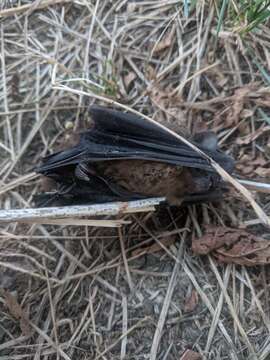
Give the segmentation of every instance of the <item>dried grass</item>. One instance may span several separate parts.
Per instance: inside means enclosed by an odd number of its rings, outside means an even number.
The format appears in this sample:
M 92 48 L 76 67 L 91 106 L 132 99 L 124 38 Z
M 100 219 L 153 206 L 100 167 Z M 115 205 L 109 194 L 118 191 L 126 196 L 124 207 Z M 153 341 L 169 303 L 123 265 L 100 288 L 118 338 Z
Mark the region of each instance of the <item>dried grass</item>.
M 266 132 L 257 138 L 251 137 L 262 125 L 269 125 L 269 55 L 270 30 L 266 25 L 242 38 L 234 29 L 224 26 L 217 30 L 218 22 L 215 7 L 211 2 L 198 1 L 186 18 L 187 6 L 177 0 L 141 1 L 78 0 L 74 1 L 26 1 L 4 2 L 0 6 L 1 66 L 0 86 L 1 209 L 29 208 L 34 195 L 39 191 L 40 179 L 31 172 L 39 158 L 61 142 L 71 124 L 75 129 L 87 126 L 89 121 L 86 110 L 93 103 L 112 104 L 141 113 L 173 130 L 179 126 L 192 131 L 209 128 L 217 132 L 221 146 L 238 159 L 245 153 L 253 160 L 260 155 L 269 160 L 269 142 Z M 125 215 L 124 221 L 132 221 L 118 229 L 94 227 L 85 222 L 72 226 L 67 221 L 49 225 L 12 223 L 2 225 L 0 237 L 0 286 L 17 299 L 32 332 L 23 335 L 19 320 L 14 317 L 4 297 L 0 294 L 0 359 L 149 359 L 178 359 L 189 347 L 207 359 L 266 359 L 270 358 L 269 315 L 269 267 L 254 269 L 231 266 L 218 266 L 212 258 L 193 257 L 189 247 L 191 236 L 200 236 L 206 223 L 249 227 L 262 236 L 268 237 L 267 230 L 260 223 L 269 221 L 269 195 L 248 194 L 248 202 L 236 193 L 219 205 L 201 205 L 178 209 L 162 208 L 156 213 Z M 199 303 L 191 313 L 185 313 L 185 302 L 193 288 L 199 294 Z M 236 89 L 251 85 L 250 90 L 240 96 Z M 160 245 L 160 252 L 150 251 L 154 243 Z M 248 134 L 251 139 L 248 144 L 239 144 Z M 264 183 L 266 179 L 254 178 L 259 183 Z M 258 211 L 255 215 L 250 201 Z

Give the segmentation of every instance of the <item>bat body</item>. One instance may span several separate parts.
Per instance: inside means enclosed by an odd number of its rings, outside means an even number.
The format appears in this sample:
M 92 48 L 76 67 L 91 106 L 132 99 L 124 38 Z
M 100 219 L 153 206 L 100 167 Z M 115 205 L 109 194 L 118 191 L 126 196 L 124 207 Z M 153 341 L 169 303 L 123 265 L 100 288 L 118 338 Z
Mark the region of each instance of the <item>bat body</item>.
M 40 167 L 36 169 L 37 172 L 55 180 L 58 186 L 57 193 L 49 196 L 49 203 L 57 201 L 63 204 L 85 203 L 128 200 L 157 196 L 165 196 L 171 205 L 177 205 L 185 201 L 210 200 L 222 191 L 223 184 L 219 176 L 212 167 L 209 161 L 164 129 L 137 116 L 97 106 L 93 106 L 90 111 L 94 122 L 94 127 L 82 133 L 78 144 L 72 148 L 47 156 Z M 215 134 L 208 132 L 195 134 L 192 142 L 229 172 L 233 170 L 234 162 L 230 157 L 218 149 Z

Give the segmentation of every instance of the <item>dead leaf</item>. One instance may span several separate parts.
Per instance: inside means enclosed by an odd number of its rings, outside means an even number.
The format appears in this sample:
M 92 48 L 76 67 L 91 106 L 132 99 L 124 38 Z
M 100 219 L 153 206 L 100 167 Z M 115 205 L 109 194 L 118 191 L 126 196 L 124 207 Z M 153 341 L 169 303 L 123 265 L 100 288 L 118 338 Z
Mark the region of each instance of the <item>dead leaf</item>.
M 204 236 L 198 239 L 192 241 L 192 248 L 195 253 L 200 254 L 207 254 L 211 253 L 219 261 L 225 263 L 231 263 L 240 265 L 253 266 L 266 264 L 270 264 L 270 241 L 256 236 L 244 230 L 225 227 L 208 227 Z
M 28 336 L 29 336 L 31 331 L 28 318 L 25 312 L 22 308 L 20 304 L 18 302 L 15 296 L 8 291 L 4 289 L 1 289 L 1 293 L 5 300 L 5 302 L 11 316 L 20 321 L 20 327 L 23 335 Z
M 260 167 L 258 168 L 254 171 L 256 175 L 260 176 L 261 177 L 265 177 L 269 178 L 270 176 L 270 170 L 269 166 L 268 168 L 264 168 Z
M 136 79 L 137 75 L 136 76 L 135 72 L 130 71 L 127 75 L 124 76 L 123 81 L 126 89 L 129 89 L 130 86 L 135 79 Z
M 236 141 L 237 144 L 240 145 L 247 145 L 254 141 L 255 140 L 260 136 L 266 132 L 270 131 L 270 126 L 266 126 L 263 124 L 262 126 L 252 133 L 245 136 L 246 137 L 238 138 Z
M 16 297 L 9 292 L 9 291 L 2 289 L 1 288 L 1 293 L 3 296 L 5 300 L 6 305 L 11 315 L 17 320 L 19 320 L 21 317 L 23 312 L 21 307 L 18 303 Z
M 154 243 L 154 244 L 148 247 L 145 247 L 137 249 L 132 252 L 132 256 L 135 256 L 148 253 L 154 253 L 159 251 L 163 249 L 162 248 L 158 243 Z M 170 236 L 160 240 L 160 241 L 164 246 L 168 247 L 175 243 L 176 239 L 176 237 L 174 236 Z
M 264 96 L 258 90 L 260 86 L 258 83 L 252 83 L 241 87 L 235 90 L 233 95 L 228 98 L 226 102 L 225 101 L 226 106 L 219 111 L 216 111 L 214 118 L 214 127 L 222 129 L 239 125 L 240 120 L 248 118 L 253 115 L 253 110 L 249 108 L 251 102 L 258 98 Z
M 202 356 L 198 353 L 188 349 L 188 351 L 187 349 L 181 357 L 180 360 L 201 360 L 202 358 Z
M 267 177 L 270 175 L 269 164 L 269 160 L 265 159 L 264 155 L 260 153 L 255 159 L 253 154 L 248 154 L 242 153 L 244 154 L 240 154 L 239 158 L 236 164 L 236 169 L 239 173 L 240 174 L 246 177 L 253 178 L 254 180 L 254 176 L 257 175 L 261 177 Z
M 157 86 L 153 87 L 152 87 L 149 92 L 149 95 L 153 103 L 163 109 L 167 109 L 170 102 L 169 94 L 165 91 L 161 89 Z
M 168 48 L 172 45 L 175 33 L 175 27 L 173 26 L 170 32 L 163 37 L 160 42 L 157 43 L 154 47 L 153 52 L 154 54 L 162 51 Z
M 241 112 L 241 119 L 246 119 L 252 116 L 253 116 L 254 112 L 254 110 L 248 109 L 243 109 Z
M 232 119 L 235 125 L 236 124 L 239 122 L 241 112 L 244 110 L 244 105 L 246 96 L 250 93 L 251 90 L 250 87 L 242 87 L 238 89 L 237 89 L 234 94 L 234 98 L 232 102 L 233 103 L 232 107 L 231 112 L 229 115 Z
M 157 73 L 156 70 L 152 65 L 148 65 L 146 68 L 146 73 L 147 79 L 151 82 L 156 80 Z
M 191 312 L 195 309 L 198 304 L 198 295 L 197 291 L 193 289 L 190 295 L 190 296 L 187 297 L 185 301 L 184 310 L 186 312 Z
M 23 335 L 26 336 L 30 336 L 31 334 L 31 330 L 29 322 L 29 319 L 23 315 L 20 319 L 20 328 L 21 330 Z
M 249 134 L 250 134 L 251 131 L 249 122 L 245 121 L 241 121 L 238 126 L 238 132 L 240 136 L 245 136 Z
M 219 227 L 207 226 L 205 235 L 198 239 L 192 239 L 192 249 L 195 254 L 205 255 L 210 253 L 221 248 L 222 246 L 226 246 L 228 248 L 233 244 L 237 242 L 239 235 L 236 229 L 226 228 L 228 227 Z

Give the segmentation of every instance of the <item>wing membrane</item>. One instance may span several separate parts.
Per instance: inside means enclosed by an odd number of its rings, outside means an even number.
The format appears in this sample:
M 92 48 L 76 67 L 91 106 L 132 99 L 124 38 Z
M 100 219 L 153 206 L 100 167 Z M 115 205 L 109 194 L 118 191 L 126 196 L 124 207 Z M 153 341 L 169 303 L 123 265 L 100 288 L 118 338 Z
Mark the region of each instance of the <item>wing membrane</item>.
M 137 116 L 96 106 L 91 108 L 91 112 L 94 122 L 94 128 L 83 133 L 77 146 L 54 154 L 44 158 L 43 163 L 36 172 L 47 173 L 59 167 L 60 168 L 72 164 L 76 165 L 82 161 L 91 162 L 126 159 L 136 159 L 158 161 L 189 167 L 204 169 L 210 171 L 214 171 L 209 162 L 199 154 L 180 140 L 156 125 L 148 122 Z M 216 161 L 226 170 L 230 172 L 233 166 L 233 162 L 231 158 L 225 154 L 219 151 L 211 151 L 195 143 L 195 144 Z

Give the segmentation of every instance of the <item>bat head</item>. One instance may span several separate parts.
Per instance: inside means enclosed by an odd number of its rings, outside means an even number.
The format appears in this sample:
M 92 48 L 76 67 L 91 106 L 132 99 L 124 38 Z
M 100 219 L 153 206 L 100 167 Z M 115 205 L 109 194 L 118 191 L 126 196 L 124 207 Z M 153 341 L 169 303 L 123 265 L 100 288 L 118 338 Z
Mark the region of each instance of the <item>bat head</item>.
M 196 194 L 205 193 L 212 189 L 213 185 L 212 177 L 216 174 L 209 172 L 205 170 L 194 168 L 190 168 L 189 171 L 190 180 L 189 183 L 188 191 L 191 195 L 192 193 Z
M 217 137 L 215 133 L 211 131 L 202 131 L 204 132 L 199 132 L 194 135 L 192 139 L 195 143 L 199 144 L 200 146 L 201 147 L 205 149 L 213 152 L 218 150 L 218 141 Z
M 210 131 L 202 131 L 204 132 L 195 133 L 197 134 L 193 135 L 192 140 L 197 146 L 214 160 L 222 166 L 228 173 L 232 173 L 234 168 L 234 159 L 219 149 L 217 136 L 214 132 Z

